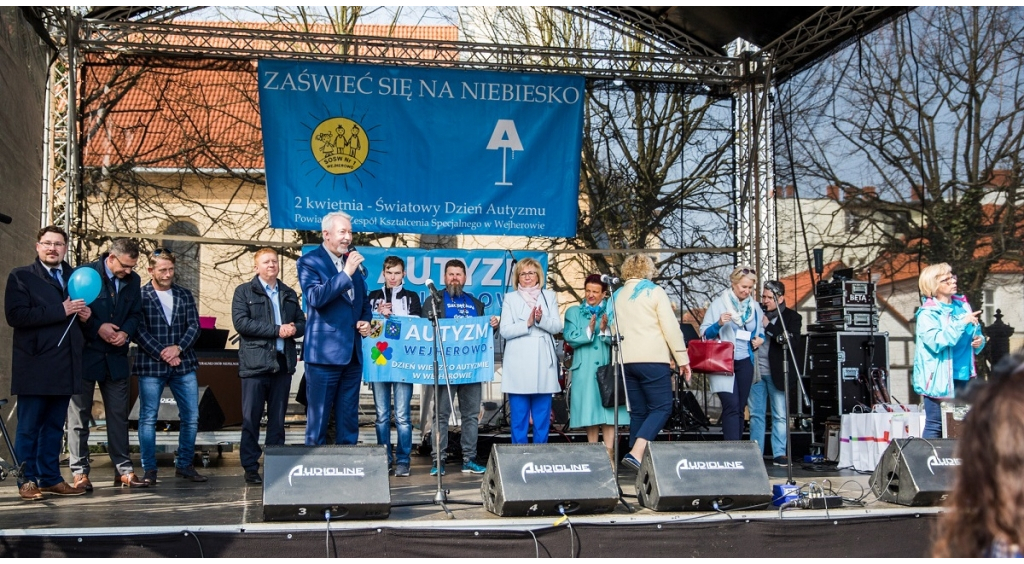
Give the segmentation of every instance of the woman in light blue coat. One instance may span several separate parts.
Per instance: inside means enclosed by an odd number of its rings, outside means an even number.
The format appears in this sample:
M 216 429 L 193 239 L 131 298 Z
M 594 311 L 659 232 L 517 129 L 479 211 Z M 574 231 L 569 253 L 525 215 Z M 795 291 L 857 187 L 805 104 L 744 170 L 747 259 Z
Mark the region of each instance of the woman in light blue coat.
M 916 315 L 915 359 L 912 381 L 914 391 L 923 397 L 926 417 L 922 436 L 927 439 L 941 437 L 941 401 L 952 399 L 957 391 L 962 390 L 976 374 L 974 358 L 984 347 L 985 342 L 978 320 L 979 312 L 973 312 L 965 297 L 957 294 L 957 279 L 947 262 L 924 267 L 919 278 L 919 288 L 924 300 Z
M 571 372 L 572 376 L 570 391 L 570 428 L 586 428 L 588 443 L 598 443 L 599 432 L 603 434 L 603 442 L 609 453 L 613 452 L 616 431 L 614 410 L 603 406 L 597 380 L 597 368 L 610 363 L 610 328 L 613 322 L 608 313 L 606 296 L 609 287 L 601 280 L 600 274 L 591 274 L 585 279 L 585 300 L 580 304 L 566 310 L 563 337 L 573 349 Z M 619 406 L 618 425 L 629 425 L 629 415 L 625 406 Z
M 506 340 L 503 359 L 502 392 L 509 395 L 512 444 L 527 444 L 532 415 L 534 443 L 546 443 L 550 424 L 552 395 L 560 390 L 558 380 L 558 362 L 554 347 L 554 335 L 562 331 L 563 324 L 558 311 L 554 292 L 542 289 L 543 272 L 539 262 L 529 257 L 518 262 L 514 270 L 515 291 L 506 294 L 502 307 L 499 332 Z
M 751 267 L 738 267 L 730 275 L 731 288 L 727 289 L 710 304 L 700 327 L 700 334 L 707 339 L 716 339 L 734 343 L 734 374 L 709 374 L 711 392 L 717 393 L 722 404 L 722 414 L 720 420 L 724 440 L 741 440 L 743 428 L 743 410 L 746 405 L 752 384 L 759 379 L 755 351 L 764 341 L 761 309 L 751 295 L 756 284 L 756 272 Z

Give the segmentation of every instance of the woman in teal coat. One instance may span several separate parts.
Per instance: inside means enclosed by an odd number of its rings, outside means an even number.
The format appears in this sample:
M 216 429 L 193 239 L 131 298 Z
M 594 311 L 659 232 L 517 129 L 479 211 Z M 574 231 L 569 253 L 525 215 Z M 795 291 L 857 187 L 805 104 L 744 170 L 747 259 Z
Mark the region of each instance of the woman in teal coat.
M 597 443 L 599 430 L 603 433 L 603 441 L 611 456 L 616 433 L 613 409 L 603 407 L 596 379 L 597 367 L 610 363 L 610 321 L 606 308 L 607 284 L 603 283 L 599 274 L 592 274 L 585 280 L 585 298 L 582 304 L 569 308 L 566 313 L 563 334 L 565 341 L 574 349 L 571 371 L 570 406 L 570 428 L 586 428 L 589 443 Z M 629 416 L 625 406 L 619 407 L 618 425 L 629 425 Z

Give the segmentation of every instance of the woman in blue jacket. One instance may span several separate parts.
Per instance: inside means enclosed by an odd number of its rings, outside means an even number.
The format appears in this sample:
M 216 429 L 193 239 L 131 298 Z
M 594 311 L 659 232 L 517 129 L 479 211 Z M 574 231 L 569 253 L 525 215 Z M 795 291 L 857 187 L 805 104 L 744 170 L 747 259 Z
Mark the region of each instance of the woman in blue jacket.
M 970 379 L 976 377 L 974 358 L 984 347 L 985 341 L 978 320 L 979 312 L 972 311 L 967 299 L 957 293 L 957 279 L 948 263 L 940 263 L 923 268 L 919 278 L 919 288 L 922 295 L 922 305 L 917 311 L 914 367 L 912 381 L 914 391 L 924 397 L 926 420 L 922 438 L 941 438 L 941 401 L 953 399 L 957 391 L 965 388 Z

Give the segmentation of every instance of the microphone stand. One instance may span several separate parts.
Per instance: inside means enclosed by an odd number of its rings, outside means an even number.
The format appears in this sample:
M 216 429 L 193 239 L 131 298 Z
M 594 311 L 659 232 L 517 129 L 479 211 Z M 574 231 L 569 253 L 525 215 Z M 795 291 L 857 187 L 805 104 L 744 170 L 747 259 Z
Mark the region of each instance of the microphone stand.
M 614 292 L 611 292 L 608 300 L 612 318 L 612 332 L 610 340 L 611 353 L 610 364 L 613 368 L 614 377 L 613 394 L 614 403 L 613 412 L 613 421 L 615 436 L 613 448 L 613 472 L 619 494 L 619 502 L 626 508 L 629 513 L 634 513 L 635 509 L 625 500 L 623 492 L 618 482 L 619 456 L 619 389 L 620 379 L 624 379 L 624 366 L 619 348 L 623 338 L 619 329 L 618 317 L 615 308 Z M 626 394 L 626 407 L 629 412 L 629 398 Z M 596 328 L 600 328 L 599 323 Z
M 440 414 L 439 403 L 441 399 L 439 394 L 440 386 L 440 367 L 443 362 L 446 377 L 445 384 L 448 399 L 451 409 L 450 413 L 454 412 L 454 408 L 445 355 L 439 327 L 438 302 L 442 301 L 440 295 L 431 294 L 431 311 L 427 314 L 432 323 L 434 348 L 433 355 L 433 387 L 434 395 L 433 416 L 433 453 L 437 469 L 435 495 L 431 501 L 422 501 L 393 503 L 392 507 L 403 507 L 431 505 L 440 505 L 445 512 L 448 519 L 455 519 L 454 515 L 447 504 L 482 505 L 482 502 L 476 502 L 448 500 L 447 495 L 450 491 L 443 488 L 443 454 L 440 450 L 440 435 L 439 428 Z
M 789 360 L 792 360 L 801 396 L 806 405 L 809 405 L 806 392 L 803 387 L 802 380 L 797 362 L 790 338 L 790 334 L 783 318 L 783 312 L 780 308 L 778 318 L 783 331 L 784 340 L 781 344 L 784 352 L 783 366 L 786 427 L 787 435 L 786 440 L 787 484 L 796 485 L 793 476 L 793 464 L 791 452 L 792 447 L 790 436 L 789 374 Z M 769 288 L 773 295 L 773 299 L 778 307 L 779 301 L 779 296 L 773 289 Z M 789 359 L 784 358 L 787 351 Z

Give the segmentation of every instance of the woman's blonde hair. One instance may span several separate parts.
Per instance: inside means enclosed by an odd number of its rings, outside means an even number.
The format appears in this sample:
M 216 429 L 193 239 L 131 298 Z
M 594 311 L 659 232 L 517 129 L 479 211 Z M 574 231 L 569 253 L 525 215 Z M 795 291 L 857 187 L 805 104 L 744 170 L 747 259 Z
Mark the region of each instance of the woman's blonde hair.
M 750 266 L 741 265 L 734 269 L 732 273 L 730 274 L 729 279 L 732 284 L 738 283 L 742 278 L 746 277 L 752 279 L 756 284 L 757 280 L 757 274 L 754 268 Z
M 621 271 L 623 279 L 652 279 L 655 273 L 655 266 L 653 261 L 648 255 L 642 254 L 634 254 L 626 258 L 621 267 Z
M 527 257 L 517 262 L 513 272 L 513 286 L 518 289 L 520 273 L 524 267 L 533 267 L 537 272 L 537 286 L 544 286 L 543 281 L 545 278 L 545 274 L 539 262 L 535 259 Z
M 952 267 L 947 263 L 939 263 L 925 267 L 921 272 L 919 279 L 919 289 L 922 295 L 928 297 L 934 297 L 936 292 L 941 284 L 940 280 L 952 272 Z

